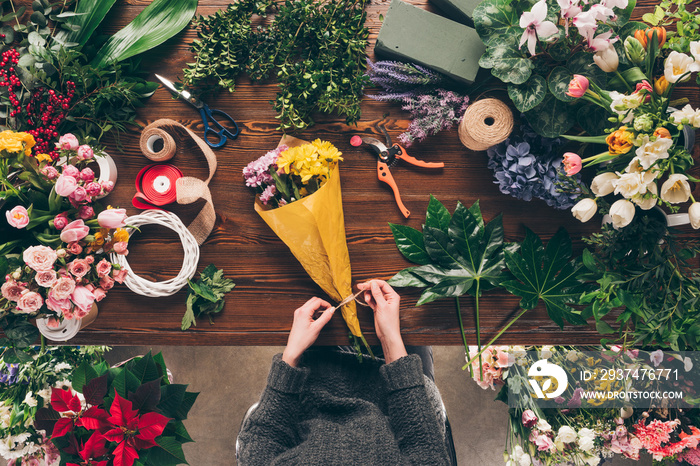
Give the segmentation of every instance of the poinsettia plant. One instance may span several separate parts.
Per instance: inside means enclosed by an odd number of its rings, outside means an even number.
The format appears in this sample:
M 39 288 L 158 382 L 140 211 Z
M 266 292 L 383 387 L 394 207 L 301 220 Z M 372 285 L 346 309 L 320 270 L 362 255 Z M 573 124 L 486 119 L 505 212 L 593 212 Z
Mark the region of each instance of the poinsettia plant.
M 60 452 L 62 464 L 69 466 L 163 466 L 187 463 L 182 450 L 182 444 L 193 441 L 182 423 L 199 394 L 186 391 L 187 385 L 169 383 L 167 370 L 161 354 L 149 355 L 133 359 L 118 367 L 109 367 L 104 361 L 94 365 L 84 363 L 75 370 L 71 390 L 56 388 L 52 390 L 50 407 L 37 412 L 37 427 L 51 433 L 51 440 Z

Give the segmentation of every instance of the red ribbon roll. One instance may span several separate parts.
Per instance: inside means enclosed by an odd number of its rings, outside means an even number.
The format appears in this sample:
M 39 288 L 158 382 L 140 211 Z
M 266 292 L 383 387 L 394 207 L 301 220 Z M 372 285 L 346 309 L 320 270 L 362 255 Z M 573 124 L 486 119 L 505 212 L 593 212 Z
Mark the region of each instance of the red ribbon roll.
M 132 205 L 139 209 L 149 209 L 155 206 L 163 206 L 177 201 L 176 181 L 184 176 L 176 166 L 169 164 L 152 164 L 145 167 L 138 173 L 135 183 L 137 192 L 132 199 Z

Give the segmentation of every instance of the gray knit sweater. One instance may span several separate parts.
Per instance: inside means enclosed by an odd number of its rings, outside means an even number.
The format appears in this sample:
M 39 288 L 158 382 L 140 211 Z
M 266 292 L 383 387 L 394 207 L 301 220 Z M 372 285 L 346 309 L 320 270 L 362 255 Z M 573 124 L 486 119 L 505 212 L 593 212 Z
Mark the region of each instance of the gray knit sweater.
M 257 408 L 246 421 L 239 436 L 240 447 L 239 460 L 241 466 L 263 465 L 449 465 L 443 436 L 426 391 L 420 358 L 415 355 L 409 355 L 389 364 L 382 365 L 366 360 L 360 364 L 354 356 L 327 351 L 306 351 L 299 368 L 294 368 L 285 363 L 278 354 L 274 357 L 267 384 Z

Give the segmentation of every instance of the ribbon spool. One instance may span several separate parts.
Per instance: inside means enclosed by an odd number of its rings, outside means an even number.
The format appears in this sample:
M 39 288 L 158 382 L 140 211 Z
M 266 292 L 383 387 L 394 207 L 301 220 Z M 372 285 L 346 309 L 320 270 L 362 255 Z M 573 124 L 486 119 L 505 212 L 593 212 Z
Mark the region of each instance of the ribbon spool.
M 468 148 L 475 151 L 483 151 L 505 140 L 511 133 L 514 125 L 512 112 L 508 106 L 498 99 L 488 98 L 476 102 L 468 107 L 460 123 L 458 132 L 461 142 Z
M 133 197 L 132 202 L 133 206 L 139 209 L 149 209 L 155 206 L 162 206 L 176 202 L 177 198 L 177 181 L 183 177 L 182 173 L 176 166 L 169 164 L 152 164 L 145 167 L 138 173 L 135 183 L 137 193 Z
M 171 134 L 161 128 L 150 125 L 142 132 L 140 140 L 140 148 L 145 157 L 155 162 L 163 162 L 169 160 L 174 157 L 177 147 L 176 143 Z

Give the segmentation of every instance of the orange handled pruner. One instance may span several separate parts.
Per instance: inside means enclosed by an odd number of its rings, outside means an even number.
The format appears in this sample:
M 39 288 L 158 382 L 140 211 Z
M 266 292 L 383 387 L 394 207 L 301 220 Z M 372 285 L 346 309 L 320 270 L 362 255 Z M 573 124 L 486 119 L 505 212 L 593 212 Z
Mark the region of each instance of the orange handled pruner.
M 364 143 L 368 144 L 378 157 L 377 168 L 377 175 L 379 180 L 385 182 L 392 188 L 397 205 L 406 219 L 410 216 L 410 211 L 406 208 L 401 199 L 398 187 L 389 169 L 399 160 L 403 160 L 413 165 L 426 168 L 440 168 L 444 167 L 444 163 L 440 162 L 439 163 L 425 162 L 410 156 L 402 146 L 396 143 L 392 144 L 389 136 L 382 127 L 389 147 L 374 137 L 362 136 L 361 138 Z

